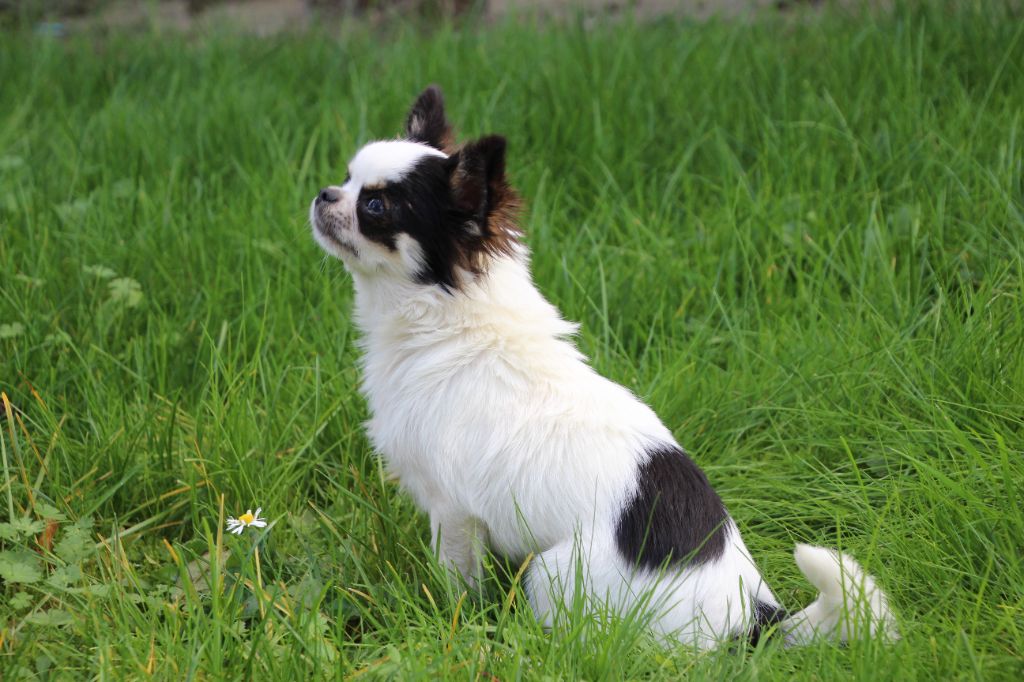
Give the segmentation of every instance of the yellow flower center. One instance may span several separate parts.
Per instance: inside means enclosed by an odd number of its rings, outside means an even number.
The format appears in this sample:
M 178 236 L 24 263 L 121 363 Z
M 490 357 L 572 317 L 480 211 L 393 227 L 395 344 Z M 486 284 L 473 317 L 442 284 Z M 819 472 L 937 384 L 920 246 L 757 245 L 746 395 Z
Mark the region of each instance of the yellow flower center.
M 250 525 L 255 519 L 254 515 L 247 512 L 247 513 L 240 515 L 238 520 L 242 522 L 247 525 Z

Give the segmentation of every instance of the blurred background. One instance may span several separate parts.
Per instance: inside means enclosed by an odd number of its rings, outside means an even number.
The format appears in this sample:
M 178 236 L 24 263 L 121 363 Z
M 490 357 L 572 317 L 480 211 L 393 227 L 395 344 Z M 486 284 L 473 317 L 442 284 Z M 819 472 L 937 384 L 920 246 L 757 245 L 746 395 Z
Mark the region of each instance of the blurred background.
M 720 15 L 733 16 L 756 11 L 787 11 L 798 7 L 832 5 L 883 5 L 891 3 L 879 0 L 866 3 L 862 0 L 0 0 L 0 20 L 36 23 L 39 32 L 54 33 L 90 29 L 128 29 L 144 25 L 188 31 L 220 24 L 230 24 L 239 30 L 259 34 L 301 30 L 316 22 L 340 22 L 350 17 L 384 20 L 398 16 L 405 18 L 473 18 L 493 21 L 517 12 L 554 17 L 572 15 L 589 16 L 627 14 L 641 18 L 654 18 L 671 15 L 704 18 Z

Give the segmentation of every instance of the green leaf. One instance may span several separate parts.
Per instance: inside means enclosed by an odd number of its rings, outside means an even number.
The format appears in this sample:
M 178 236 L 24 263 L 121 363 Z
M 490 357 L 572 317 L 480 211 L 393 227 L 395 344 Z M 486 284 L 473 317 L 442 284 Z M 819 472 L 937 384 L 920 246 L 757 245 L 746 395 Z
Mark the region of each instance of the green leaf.
M 46 526 L 45 522 L 41 520 L 34 520 L 27 516 L 14 520 L 12 523 L 23 535 L 34 535 L 44 530 Z
M 57 556 L 69 563 L 76 563 L 91 556 L 94 549 L 94 542 L 91 536 L 91 529 L 94 521 L 89 517 L 85 517 L 68 526 L 65 526 L 61 539 L 55 544 L 54 551 Z
M 40 678 L 31 670 L 27 667 L 19 665 L 13 665 L 5 671 L 5 680 L 36 680 Z
M 29 536 L 34 535 L 42 531 L 45 527 L 45 522 L 41 521 L 33 520 L 29 517 L 20 517 L 8 523 L 0 523 L 0 539 L 16 540 L 24 536 Z
M 0 339 L 13 338 L 21 335 L 24 331 L 24 325 L 17 322 L 0 324 Z
M 117 198 L 126 198 L 132 196 L 135 192 L 135 186 L 132 180 L 128 178 L 123 178 L 112 184 L 111 191 L 113 196 Z
M 29 286 L 36 287 L 42 286 L 46 282 L 42 279 L 37 277 L 33 277 L 22 273 L 18 273 L 13 277 L 17 280 L 29 285 Z
M 140 283 L 132 278 L 124 277 L 112 280 L 108 285 L 111 302 L 118 302 L 129 308 L 138 306 L 143 301 L 143 295 Z
M 4 156 L 0 156 L 0 171 L 5 171 L 19 168 L 25 165 L 25 161 L 22 157 L 11 155 L 6 155 Z
M 36 613 L 31 615 L 26 618 L 26 622 L 36 625 L 45 626 L 61 626 L 70 624 L 74 621 L 72 615 L 66 611 L 58 609 L 52 609 L 40 613 Z
M 305 608 L 311 608 L 319 601 L 325 590 L 323 583 L 310 574 L 306 574 L 297 584 L 293 584 L 288 588 L 288 592 L 291 599 L 301 604 Z
M 0 552 L 0 578 L 9 583 L 21 583 L 25 584 L 37 582 L 43 578 L 39 563 L 39 559 L 35 554 L 21 550 Z
M 38 502 L 35 506 L 35 511 L 37 515 L 44 519 L 59 521 L 66 521 L 67 517 L 55 507 L 45 502 Z
M 56 569 L 51 576 L 47 579 L 47 583 L 60 588 L 65 588 L 79 581 L 82 577 L 82 573 L 81 568 L 77 565 L 73 565 L 64 566 Z
M 89 208 L 89 201 L 86 199 L 79 199 L 72 201 L 58 204 L 54 207 L 60 218 L 66 221 L 72 221 L 83 217 Z
M 60 346 L 72 344 L 72 340 L 69 334 L 62 330 L 57 330 L 57 331 L 49 334 L 44 337 L 44 343 L 47 345 L 56 345 Z
M 117 273 L 112 269 L 102 265 L 87 265 L 82 268 L 85 273 L 90 274 L 101 279 L 110 279 L 116 277 Z
M 31 596 L 25 592 L 18 592 L 12 596 L 8 602 L 8 605 L 15 610 L 21 610 L 27 608 L 32 602 Z
M 0 539 L 5 540 L 10 540 L 14 541 L 19 539 L 21 537 L 21 533 L 10 523 L 0 523 Z
M 74 594 L 85 594 L 97 597 L 108 597 L 115 587 L 109 584 L 100 584 L 94 584 L 83 587 L 69 588 L 67 591 Z M 127 597 L 130 595 L 124 595 Z
M 306 626 L 305 640 L 310 643 L 310 650 L 312 654 L 326 664 L 333 664 L 337 659 L 338 651 L 326 637 L 330 624 L 329 619 L 321 613 L 317 612 L 308 622 Z

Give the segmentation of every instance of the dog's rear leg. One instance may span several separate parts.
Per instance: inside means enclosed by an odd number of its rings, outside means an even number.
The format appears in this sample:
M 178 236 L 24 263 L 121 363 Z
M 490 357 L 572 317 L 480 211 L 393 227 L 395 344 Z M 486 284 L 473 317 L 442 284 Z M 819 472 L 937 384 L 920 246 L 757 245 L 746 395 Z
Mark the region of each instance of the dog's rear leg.
M 551 629 L 559 615 L 565 613 L 572 603 L 576 575 L 579 571 L 574 570 L 579 556 L 578 551 L 574 551 L 575 543 L 570 541 L 555 546 L 533 557 L 527 571 L 525 583 L 526 592 L 535 616 L 546 629 Z

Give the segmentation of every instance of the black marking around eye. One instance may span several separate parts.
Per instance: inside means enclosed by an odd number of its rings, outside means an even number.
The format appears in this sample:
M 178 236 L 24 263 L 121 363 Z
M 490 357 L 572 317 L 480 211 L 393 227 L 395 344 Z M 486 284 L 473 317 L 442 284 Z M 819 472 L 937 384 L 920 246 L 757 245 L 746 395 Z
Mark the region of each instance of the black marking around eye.
M 400 233 L 408 235 L 419 247 L 421 266 L 413 276 L 418 282 L 428 285 L 438 285 L 450 292 L 460 288 L 460 272 L 478 274 L 484 270 L 483 257 L 489 254 L 509 252 L 519 233 L 513 218 L 518 202 L 511 188 L 504 184 L 504 176 L 497 177 L 499 184 L 491 183 L 478 188 L 485 207 L 468 209 L 453 191 L 453 184 L 459 182 L 453 175 L 468 175 L 461 166 L 456 167 L 459 157 L 443 157 L 431 155 L 420 159 L 401 179 L 382 188 L 364 189 L 360 194 L 357 209 L 360 231 L 368 238 L 393 250 L 397 250 L 397 237 Z M 386 205 L 382 215 L 374 216 L 365 209 L 365 201 L 374 196 L 382 197 Z
M 380 188 L 362 190 L 357 201 L 357 212 L 360 230 L 365 237 L 392 250 L 397 250 L 397 236 L 401 233 L 407 234 L 420 246 L 424 265 L 414 277 L 423 284 L 439 284 L 447 288 L 455 288 L 455 268 L 460 256 L 457 242 L 458 226 L 462 219 L 453 204 L 449 183 L 449 174 L 444 158 L 431 156 L 420 160 L 401 180 Z M 366 202 L 373 197 L 381 198 L 385 204 L 385 212 L 376 216 L 366 210 Z
M 362 190 L 357 200 L 356 209 L 360 233 L 369 240 L 382 245 L 392 251 L 397 249 L 397 235 L 396 224 L 400 224 L 390 207 L 392 203 L 388 198 L 386 189 L 374 189 L 370 190 Z M 380 213 L 373 213 L 367 210 L 367 203 L 374 198 L 380 198 L 384 204 L 384 211 Z

